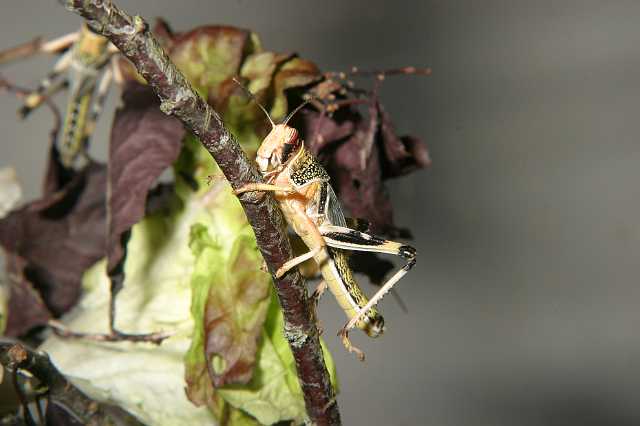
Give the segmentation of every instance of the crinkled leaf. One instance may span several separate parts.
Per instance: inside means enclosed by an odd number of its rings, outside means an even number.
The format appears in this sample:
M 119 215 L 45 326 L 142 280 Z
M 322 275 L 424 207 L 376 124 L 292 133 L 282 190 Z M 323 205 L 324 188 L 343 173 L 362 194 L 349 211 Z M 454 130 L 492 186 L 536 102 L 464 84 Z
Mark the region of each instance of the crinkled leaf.
M 247 88 L 256 94 L 257 100 L 271 110 L 274 119 L 283 118 L 289 108 L 285 91 L 291 88 L 305 86 L 319 79 L 320 73 L 314 64 L 290 54 L 281 54 L 263 51 L 256 35 L 250 31 L 224 26 L 210 26 L 200 27 L 183 34 L 173 34 L 166 25 L 158 24 L 156 28 L 169 52 L 172 59 L 196 89 L 222 116 L 226 124 L 247 153 L 252 159 L 267 130 L 265 126 L 268 122 L 256 104 L 251 101 L 232 79 L 238 76 L 242 77 Z
M 255 35 L 249 31 L 227 26 L 206 26 L 196 28 L 188 32 L 174 35 L 171 41 L 169 55 L 176 65 L 184 74 L 198 92 L 205 98 L 218 100 L 220 92 L 220 84 L 231 77 L 238 75 L 244 56 L 260 50 L 260 44 Z
M 380 131 L 384 153 L 383 168 L 383 179 L 405 175 L 417 169 L 427 167 L 432 163 L 426 146 L 419 138 L 409 135 L 399 137 L 396 132 L 389 115 L 380 104 L 378 109 L 381 122 Z
M 147 196 L 151 187 L 163 171 L 177 159 L 185 132 L 180 121 L 161 112 L 159 108 L 159 100 L 150 87 L 134 82 L 128 82 L 124 90 L 123 95 L 124 105 L 116 113 L 112 129 L 109 153 L 109 181 L 108 254 L 110 271 L 121 261 L 123 254 L 122 235 L 144 216 Z
M 319 70 L 315 64 L 307 60 L 296 57 L 294 57 L 283 63 L 278 69 L 273 80 L 273 87 L 274 95 L 273 102 L 270 113 L 273 119 L 277 119 L 284 118 L 288 112 L 299 105 L 289 105 L 287 99 L 285 91 L 292 88 L 306 86 L 320 79 L 320 74 Z
M 8 255 L 6 260 L 7 286 L 2 283 L 2 288 L 3 298 L 8 297 L 2 304 L 7 306 L 2 308 L 0 322 L 0 332 L 9 336 L 20 336 L 26 334 L 34 326 L 46 324 L 51 317 L 51 313 L 43 301 L 41 296 L 34 287 L 32 282 L 25 277 L 24 272 L 26 261 L 18 255 Z
M 193 295 L 192 314 L 195 320 L 194 337 L 191 348 L 186 357 L 188 393 L 197 393 L 203 381 L 191 379 L 195 376 L 200 377 L 205 371 L 215 387 L 230 383 L 247 383 L 252 375 L 257 343 L 266 313 L 269 291 L 269 275 L 260 270 L 261 260 L 248 224 L 235 236 L 230 236 L 231 245 L 219 242 L 210 235 L 205 225 L 201 223 L 192 226 L 190 246 L 195 257 L 195 268 L 192 278 Z M 225 196 L 227 205 L 234 201 L 219 190 L 217 196 Z M 193 397 L 195 401 L 201 402 L 203 398 Z M 219 180 L 215 185 L 224 185 Z M 238 208 L 230 204 L 229 208 Z
M 298 424 L 306 419 L 306 412 L 301 388 L 297 376 L 294 359 L 288 343 L 283 334 L 284 324 L 283 316 L 276 296 L 273 293 L 258 353 L 258 362 L 254 376 L 250 383 L 245 386 L 225 386 L 218 391 L 223 398 L 234 406 L 238 407 L 252 415 L 263 424 L 271 424 L 286 420 L 293 420 Z M 334 364 L 330 354 L 325 345 L 321 342 L 324 358 L 333 385 L 337 388 L 337 381 Z
M 384 183 L 386 179 L 403 175 L 419 168 L 428 166 L 430 161 L 427 149 L 419 139 L 411 136 L 397 137 L 389 116 L 380 104 L 374 93 L 368 103 L 368 111 L 365 117 L 351 106 L 340 108 L 330 116 L 323 112 L 307 111 L 302 115 L 302 125 L 309 149 L 317 155 L 327 168 L 332 178 L 332 183 L 344 205 L 354 217 L 360 217 L 369 221 L 373 232 L 394 235 L 410 235 L 407 230 L 395 227 L 393 220 L 393 211 L 390 198 Z
M 10 284 L 18 286 L 10 303 L 8 335 L 17 335 L 45 322 L 45 316 L 42 312 L 41 300 L 52 315 L 59 316 L 75 304 L 80 294 L 80 279 L 86 269 L 105 254 L 105 217 L 106 167 L 91 161 L 84 169 L 76 174 L 63 188 L 12 212 L 0 222 L 0 243 L 6 251 L 8 259 L 17 258 L 22 259 L 10 277 L 21 277 L 18 282 Z M 28 318 L 21 317 L 28 308 L 41 313 Z M 21 319 L 15 323 L 11 318 L 14 309 Z M 33 289 L 41 298 L 34 297 Z M 32 288 L 26 283 L 32 283 Z
M 331 153 L 328 149 L 333 145 L 343 141 L 354 133 L 357 123 L 360 119 L 358 115 L 353 114 L 345 115 L 342 111 L 331 116 L 311 110 L 303 110 L 300 114 L 303 118 L 305 133 L 307 136 L 306 144 L 313 154 L 319 157 L 326 157 Z

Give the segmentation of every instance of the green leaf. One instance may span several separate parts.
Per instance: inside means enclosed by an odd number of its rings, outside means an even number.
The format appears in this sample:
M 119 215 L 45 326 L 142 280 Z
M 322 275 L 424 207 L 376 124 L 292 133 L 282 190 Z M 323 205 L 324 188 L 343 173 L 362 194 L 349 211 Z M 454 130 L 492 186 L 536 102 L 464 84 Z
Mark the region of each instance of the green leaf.
M 315 64 L 310 61 L 295 57 L 282 65 L 277 71 L 273 80 L 273 87 L 274 97 L 271 111 L 271 115 L 274 120 L 280 119 L 285 117 L 288 111 L 296 107 L 298 105 L 288 105 L 287 99 L 285 91 L 292 88 L 305 86 L 319 80 L 321 76 L 319 71 Z
M 192 315 L 195 320 L 194 336 L 191 347 L 186 357 L 188 394 L 202 390 L 202 371 L 208 372 L 208 376 L 216 387 L 229 383 L 246 383 L 251 379 L 257 346 L 269 302 L 270 276 L 260 270 L 261 260 L 249 228 L 239 233 L 229 251 L 223 250 L 222 246 L 214 241 L 203 224 L 195 224 L 191 230 L 191 247 L 196 259 L 195 268 L 192 278 Z M 202 402 L 202 397 L 194 397 L 194 402 Z
M 282 312 L 275 294 L 273 294 L 266 321 L 262 334 L 262 342 L 259 348 L 258 357 L 258 364 L 252 380 L 247 386 L 225 386 L 217 391 L 228 402 L 252 415 L 263 424 L 271 424 L 284 420 L 292 420 L 297 423 L 306 421 L 306 412 L 301 388 L 297 376 L 294 359 L 288 343 L 283 334 L 284 325 Z M 333 384 L 337 389 L 337 381 L 335 367 L 331 355 L 321 341 L 325 361 Z
M 172 60 L 205 99 L 209 98 L 218 99 L 221 95 L 221 84 L 238 73 L 244 56 L 261 49 L 259 40 L 256 35 L 248 31 L 226 26 L 206 26 L 196 28 L 190 32 L 178 35 L 174 38 L 170 54 Z

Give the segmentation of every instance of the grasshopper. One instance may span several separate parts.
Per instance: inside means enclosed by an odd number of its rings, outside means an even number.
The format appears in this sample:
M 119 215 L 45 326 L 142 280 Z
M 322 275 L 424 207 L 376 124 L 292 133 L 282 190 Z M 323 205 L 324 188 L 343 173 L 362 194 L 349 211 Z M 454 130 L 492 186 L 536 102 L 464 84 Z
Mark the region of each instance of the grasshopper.
M 24 104 L 19 113 L 24 117 L 39 106 L 48 98 L 68 87 L 69 93 L 63 127 L 63 134 L 57 145 L 62 164 L 68 168 L 73 167 L 78 157 L 86 157 L 87 144 L 105 102 L 112 79 L 121 80 L 115 54 L 118 50 L 105 38 L 96 34 L 83 24 L 79 31 L 48 42 L 41 46 L 39 50 L 44 52 L 57 53 L 64 51 L 55 64 L 52 71 L 40 83 L 37 89 L 26 96 Z M 101 79 L 99 74 L 106 67 Z M 66 71 L 68 76 L 60 78 Z
M 235 190 L 236 194 L 253 191 L 272 191 L 287 222 L 308 247 L 309 251 L 288 261 L 276 271 L 276 277 L 280 277 L 293 268 L 312 258 L 319 266 L 323 279 L 314 293 L 316 302 L 328 287 L 346 314 L 348 321 L 338 332 L 344 346 L 351 353 L 355 353 L 360 360 L 364 360 L 364 353 L 350 342 L 348 332 L 355 327 L 361 329 L 369 336 L 375 338 L 384 332 L 384 320 L 375 306 L 416 263 L 416 250 L 410 246 L 371 235 L 356 226 L 349 227 L 350 222 L 346 219 L 336 195 L 330 184 L 330 177 L 318 160 L 306 149 L 296 129 L 287 125 L 289 121 L 306 103 L 301 104 L 286 117 L 282 123 L 275 124 L 266 110 L 245 87 L 236 81 L 261 109 L 270 121 L 272 129 L 263 141 L 257 153 L 256 161 L 266 183 L 251 183 Z M 367 299 L 355 280 L 348 261 L 348 251 L 367 251 L 397 255 L 406 259 L 406 264 L 384 283 L 371 299 Z

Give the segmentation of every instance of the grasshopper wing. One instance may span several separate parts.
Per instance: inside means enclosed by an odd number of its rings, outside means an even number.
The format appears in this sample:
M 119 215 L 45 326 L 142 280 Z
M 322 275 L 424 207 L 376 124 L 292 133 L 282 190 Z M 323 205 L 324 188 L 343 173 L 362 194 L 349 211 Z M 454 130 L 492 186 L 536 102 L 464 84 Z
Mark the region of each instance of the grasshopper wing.
M 323 184 L 326 186 L 326 199 L 325 210 L 326 218 L 329 223 L 336 226 L 347 227 L 347 223 L 339 201 L 335 193 L 330 184 L 327 182 Z

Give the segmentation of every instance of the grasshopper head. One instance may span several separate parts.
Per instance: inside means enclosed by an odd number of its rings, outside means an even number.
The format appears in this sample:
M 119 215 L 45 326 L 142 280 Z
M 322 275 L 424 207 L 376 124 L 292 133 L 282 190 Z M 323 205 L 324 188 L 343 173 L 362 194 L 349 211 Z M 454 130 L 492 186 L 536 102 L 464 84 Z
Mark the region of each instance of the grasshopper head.
M 298 136 L 298 132 L 294 128 L 290 127 L 285 124 L 278 124 L 274 126 L 261 145 L 258 151 L 256 160 L 262 173 L 273 171 L 285 164 L 298 152 L 302 145 L 301 141 Z
M 285 164 L 297 154 L 302 146 L 302 142 L 298 136 L 298 132 L 293 128 L 286 125 L 290 119 L 303 107 L 311 100 L 306 100 L 299 105 L 286 117 L 282 123 L 275 124 L 265 107 L 258 102 L 253 94 L 235 78 L 232 80 L 255 102 L 265 115 L 271 124 L 272 128 L 270 132 L 262 143 L 257 153 L 256 161 L 262 174 L 280 171 Z

